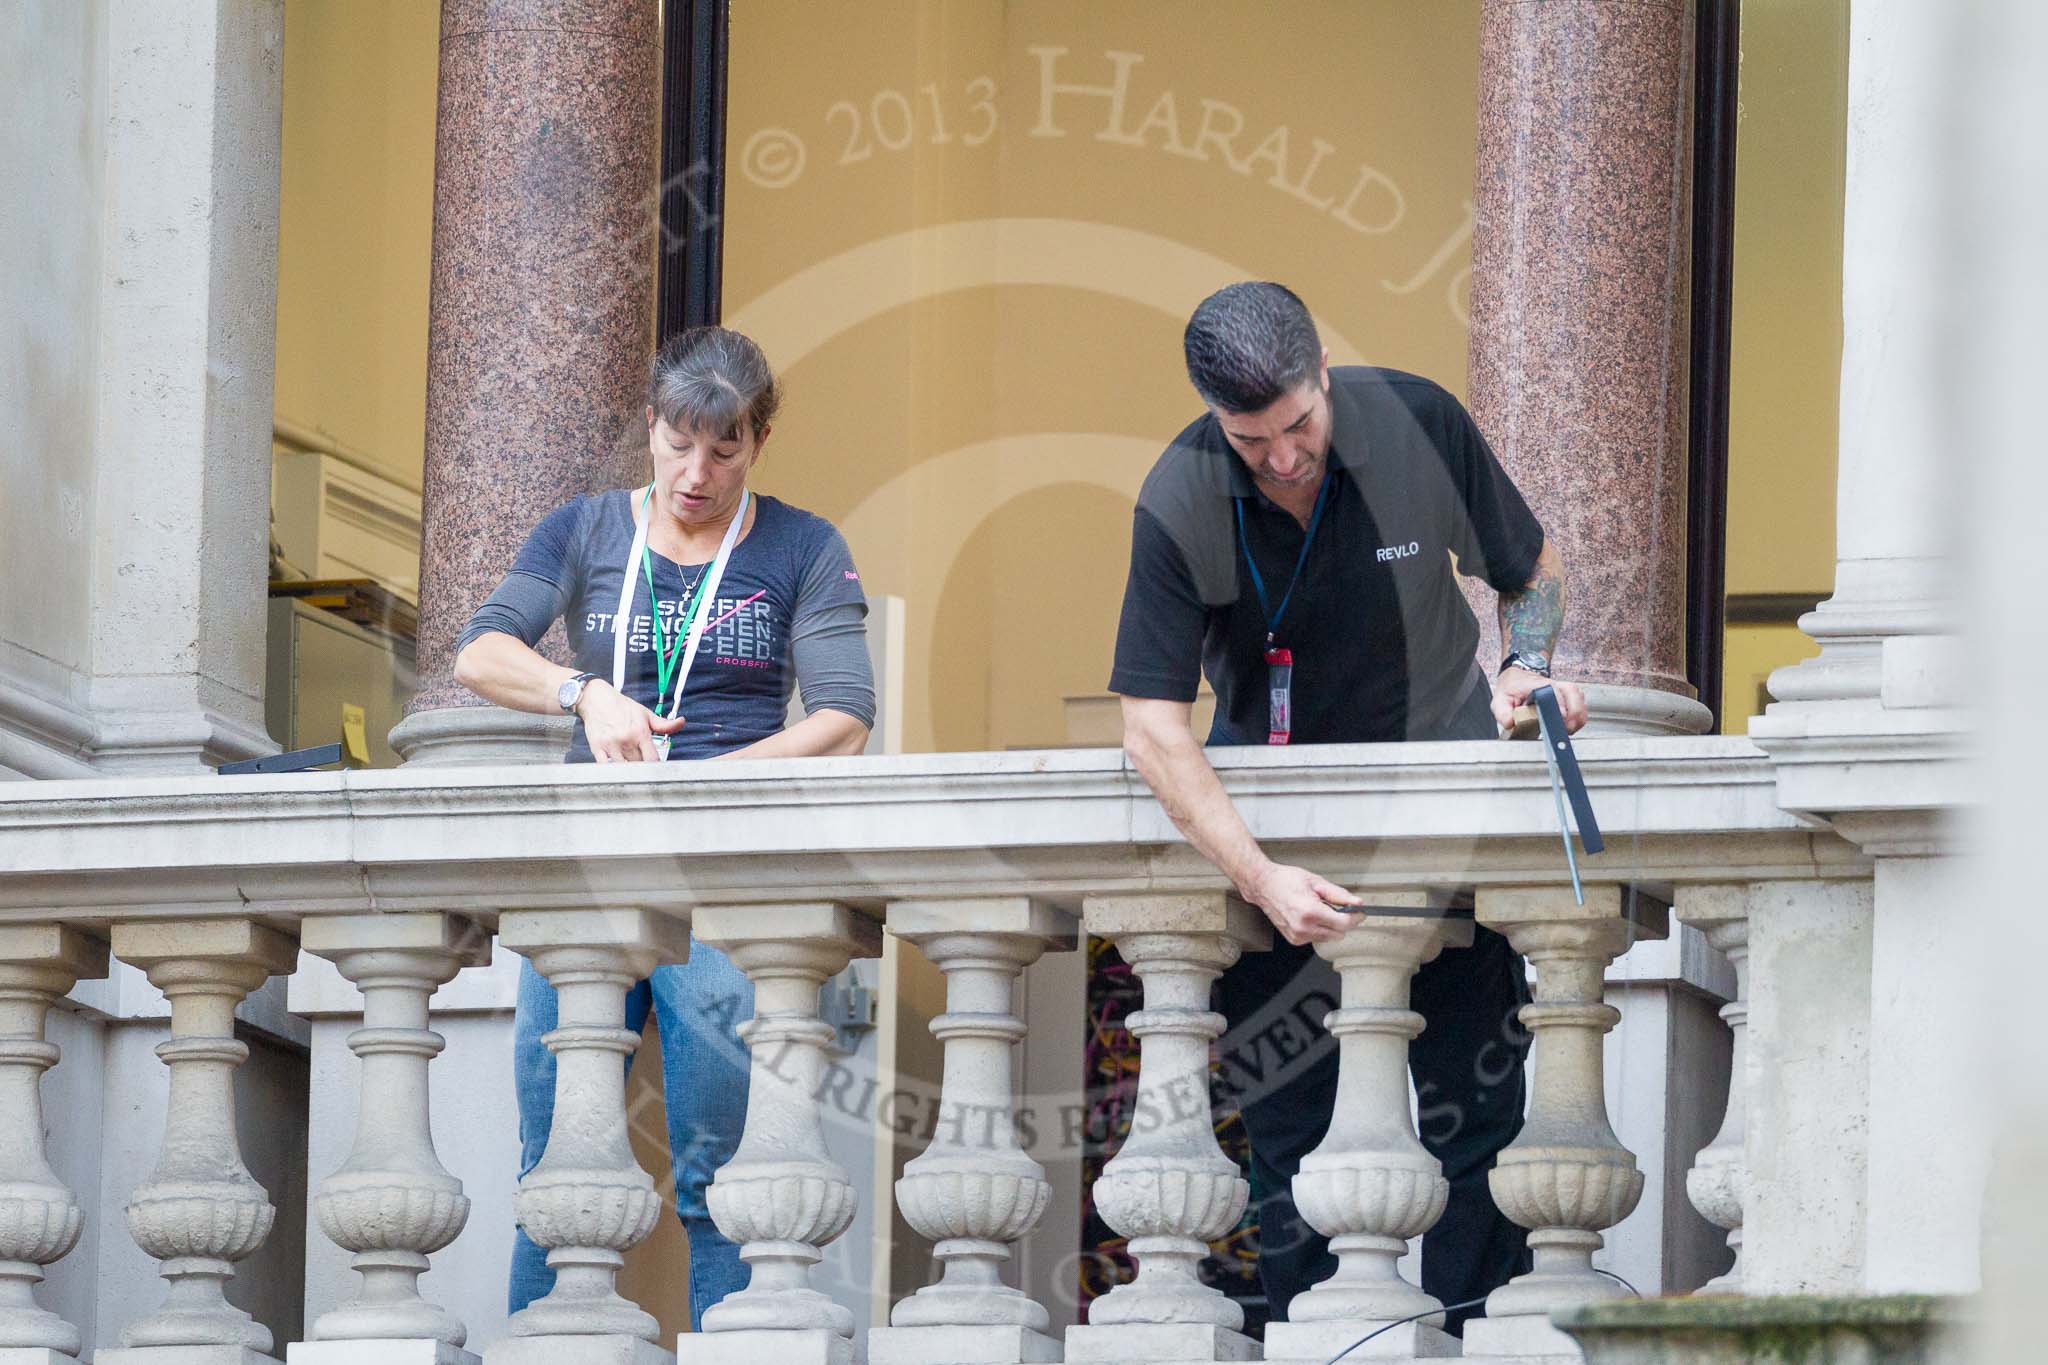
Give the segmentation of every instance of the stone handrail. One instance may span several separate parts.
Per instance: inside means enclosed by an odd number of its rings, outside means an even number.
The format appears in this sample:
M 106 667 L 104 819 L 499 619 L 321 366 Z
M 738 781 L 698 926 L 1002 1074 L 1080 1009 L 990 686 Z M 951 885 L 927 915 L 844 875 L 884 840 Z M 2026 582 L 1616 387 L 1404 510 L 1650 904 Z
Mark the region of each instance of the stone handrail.
M 1222 879 L 1181 840 L 1120 752 L 1064 751 L 752 761 L 677 769 L 531 767 L 52 782 L 0 785 L 0 921 L 107 923 L 126 916 L 261 915 L 284 923 L 308 915 L 410 909 L 474 912 L 572 903 L 682 910 L 695 903 L 839 900 L 877 909 L 889 899 L 956 892 L 1074 898 L 1088 894 L 1219 889 Z M 1215 763 L 1255 835 L 1347 885 L 1558 883 L 1566 878 L 1546 769 L 1533 745 L 1466 742 L 1233 751 Z M 1610 844 L 1587 875 L 1662 890 L 1680 882 L 1725 880 L 1732 866 L 1755 878 L 1860 875 L 1868 864 L 1828 828 L 1780 809 L 1768 760 L 1742 738 L 1582 740 L 1578 756 Z
M 1052 751 L 615 768 L 538 767 L 26 784 L 0 790 L 0 1083 L 29 1097 L 54 1056 L 41 1031 L 49 1004 L 112 954 L 146 968 L 174 1001 L 165 1059 L 177 1094 L 161 1166 L 129 1210 L 136 1237 L 172 1284 L 165 1305 L 101 1358 L 142 1365 L 167 1347 L 270 1351 L 269 1336 L 221 1298 L 221 1286 L 270 1229 L 271 1208 L 239 1159 L 228 1078 L 245 1053 L 228 1024 L 236 1001 L 293 961 L 293 941 L 332 961 L 366 996 L 357 1149 L 316 1200 L 325 1234 L 354 1254 L 363 1290 L 287 1349 L 297 1365 L 469 1359 L 463 1325 L 419 1296 L 419 1272 L 460 1231 L 469 1203 L 431 1149 L 427 1074 L 441 1044 L 425 1014 L 433 987 L 484 959 L 488 933 L 531 959 L 562 995 L 555 1113 L 566 1137 L 522 1183 L 517 1213 L 560 1277 L 483 1355 L 493 1365 L 672 1359 L 613 1281 L 625 1251 L 648 1234 L 660 1203 L 627 1146 L 618 1061 L 638 1040 L 617 1026 L 626 987 L 697 938 L 722 947 L 756 984 L 755 1063 L 742 1146 L 711 1188 L 711 1213 L 753 1268 L 752 1283 L 677 1344 L 684 1361 L 928 1363 L 959 1360 L 1255 1359 L 1234 1308 L 1195 1276 L 1204 1241 L 1237 1219 L 1245 1187 L 1208 1130 L 1169 1099 L 1206 1085 L 1209 981 L 1232 960 L 1270 944 L 1265 924 L 1181 841 L 1120 752 Z M 1325 1358 L 1364 1329 L 1433 1304 L 1394 1270 L 1399 1247 L 1441 1212 L 1440 1175 L 1413 1137 L 1401 1060 L 1417 1019 L 1406 1010 L 1408 977 L 1464 928 L 1445 908 L 1471 906 L 1534 964 L 1536 1063 L 1530 1123 L 1493 1176 L 1502 1209 L 1533 1232 L 1537 1270 L 1498 1292 L 1464 1352 L 1508 1358 L 1573 1352 L 1547 1314 L 1617 1292 L 1589 1266 L 1601 1233 L 1633 1208 L 1644 1179 L 1607 1122 L 1600 1074 L 1603 968 L 1636 936 L 1659 936 L 1693 898 L 1731 948 L 1745 883 L 1868 877 L 1868 862 L 1829 827 L 1780 809 L 1770 761 L 1741 738 L 1588 740 L 1579 751 L 1609 848 L 1585 864 L 1585 905 L 1569 889 L 1542 755 L 1529 745 L 1474 743 L 1238 751 L 1217 756 L 1224 783 L 1266 846 L 1362 892 L 1376 909 L 1326 952 L 1344 980 L 1336 1032 L 1346 1115 L 1302 1170 L 1296 1199 L 1341 1256 L 1338 1273 L 1268 1334 L 1266 1359 Z M 822 1145 L 814 1080 L 832 1031 L 818 1018 L 818 984 L 892 932 L 918 943 L 948 979 L 943 1105 L 1004 1105 L 1017 978 L 1045 951 L 1071 946 L 1079 929 L 1113 939 L 1144 983 L 1139 1091 L 1177 1114 L 1110 1161 L 1097 1202 L 1137 1255 L 1139 1274 L 1057 1342 L 1042 1308 L 1001 1283 L 997 1271 L 1044 1211 L 1044 1175 L 997 1123 L 985 1151 L 937 1141 L 897 1185 L 906 1218 L 937 1242 L 942 1274 L 857 1345 L 848 1313 L 809 1284 L 809 1267 L 852 1220 L 857 1193 Z M 71 1243 L 9 1234 L 0 1238 L 0 1343 L 75 1351 L 77 1335 L 34 1306 L 27 1288 Z M 0 1183 L 31 1192 L 59 1231 L 78 1210 L 25 1132 L 0 1155 Z M 1699 1197 L 1739 1237 L 1740 1106 L 1733 1104 Z M 1417 1355 L 1445 1347 L 1425 1322 L 1400 1339 Z

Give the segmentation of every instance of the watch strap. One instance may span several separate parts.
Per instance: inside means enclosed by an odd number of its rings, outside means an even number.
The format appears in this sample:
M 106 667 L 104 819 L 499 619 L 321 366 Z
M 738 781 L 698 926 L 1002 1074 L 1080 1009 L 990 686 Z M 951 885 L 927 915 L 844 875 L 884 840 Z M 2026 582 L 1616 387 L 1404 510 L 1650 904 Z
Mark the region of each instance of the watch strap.
M 562 685 L 558 690 L 557 700 L 565 714 L 573 714 L 575 705 L 580 699 L 582 692 L 589 682 L 596 679 L 599 675 L 593 672 L 584 671 L 577 674 Z
M 1551 665 L 1547 656 L 1518 650 L 1509 653 L 1502 661 L 1499 672 L 1503 673 L 1511 668 L 1519 668 L 1547 678 L 1551 676 Z

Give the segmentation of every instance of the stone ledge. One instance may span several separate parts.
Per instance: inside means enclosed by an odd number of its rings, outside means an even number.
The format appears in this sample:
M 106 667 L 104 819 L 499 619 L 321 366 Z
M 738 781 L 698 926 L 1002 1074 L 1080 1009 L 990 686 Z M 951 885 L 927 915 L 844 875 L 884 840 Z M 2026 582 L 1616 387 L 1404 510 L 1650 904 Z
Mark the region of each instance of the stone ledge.
M 1697 1297 L 1635 1300 L 1584 1306 L 1556 1313 L 1554 1323 L 1581 1343 L 1589 1365 L 1743 1365 L 1760 1358 L 1791 1365 L 1831 1365 L 1838 1361 L 1875 1359 L 1898 1365 L 1961 1365 L 1967 1357 L 1961 1337 L 1973 1316 L 1969 1300 L 1934 1296 L 1906 1295 L 1881 1297 Z
M 675 1365 L 675 1357 L 662 1347 L 636 1337 L 613 1334 L 604 1335 L 505 1337 L 486 1347 L 482 1354 L 484 1365 Z
M 1395 1358 L 1406 1360 L 1456 1358 L 1462 1354 L 1459 1341 L 1439 1329 L 1418 1321 L 1395 1324 L 1374 1333 L 1370 1325 L 1334 1322 L 1278 1322 L 1267 1325 L 1263 1358 L 1267 1365 L 1323 1365 L 1341 1354 L 1344 1361 Z M 1360 1342 L 1371 1332 L 1370 1340 Z
M 286 1365 L 480 1365 L 479 1357 L 464 1349 L 436 1339 L 385 1339 L 294 1342 L 286 1347 Z
M 1061 1343 L 1043 1334 L 1017 1325 L 969 1325 L 872 1328 L 867 1339 L 867 1365 L 1034 1365 L 1062 1361 Z
M 166 1345 L 102 1349 L 93 1354 L 94 1365 L 282 1365 L 276 1358 L 240 1345 Z
M 683 913 L 693 904 L 865 897 L 872 900 L 1032 894 L 1063 903 L 1088 895 L 1221 890 L 1219 876 L 1185 844 L 1117 751 L 1042 752 L 769 760 L 625 771 L 621 764 L 0 784 L 0 918 L 104 923 L 107 919 L 255 914 L 286 923 L 306 915 L 420 909 L 470 914 L 488 925 L 500 910 L 577 904 Z M 1252 751 L 1218 756 L 1218 766 L 1257 836 L 1352 888 L 1563 880 L 1547 771 L 1531 745 L 1474 743 L 1334 746 L 1288 758 Z M 1712 879 L 1868 876 L 1868 860 L 1820 823 L 1780 811 L 1771 763 L 1741 738 L 1589 741 L 1580 753 L 1614 847 L 1614 871 L 1653 885 Z
M 1540 1314 L 1520 1314 L 1504 1317 L 1480 1317 L 1469 1320 L 1464 1326 L 1463 1353 L 1466 1357 L 1486 1360 L 1492 1365 L 1520 1365 L 1525 1362 L 1575 1359 L 1578 1353 L 1575 1342 Z
M 1189 1362 L 1221 1362 L 1256 1361 L 1262 1358 L 1260 1344 L 1242 1333 L 1215 1326 L 1192 1323 L 1135 1323 L 1108 1325 L 1079 1325 L 1066 1328 L 1064 1342 L 1067 1365 L 1140 1365 L 1145 1361 L 1185 1365 Z
M 853 1340 L 827 1329 L 797 1329 L 789 1330 L 746 1330 L 680 1334 L 674 1359 L 678 1365 L 865 1365 L 864 1355 Z

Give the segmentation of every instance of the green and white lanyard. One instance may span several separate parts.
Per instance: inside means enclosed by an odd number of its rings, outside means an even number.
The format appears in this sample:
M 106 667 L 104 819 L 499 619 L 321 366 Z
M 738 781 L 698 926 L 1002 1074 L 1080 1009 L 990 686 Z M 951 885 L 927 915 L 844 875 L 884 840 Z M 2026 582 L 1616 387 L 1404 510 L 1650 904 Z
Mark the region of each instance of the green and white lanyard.
M 713 601 L 750 508 L 751 492 L 743 489 L 740 505 L 727 529 L 716 557 L 684 600 L 677 614 L 680 630 L 672 640 L 666 637 L 656 595 L 652 554 L 648 544 L 652 483 L 642 496 L 635 518 L 635 535 L 623 570 L 620 602 L 615 620 L 612 682 L 615 690 L 624 691 L 627 641 L 634 598 L 636 594 L 635 568 L 643 570 L 648 587 L 656 658 L 657 686 L 654 713 L 672 716 L 679 713 L 684 684 L 697 656 L 705 626 L 706 610 Z M 653 737 L 662 755 L 666 759 L 668 736 Z

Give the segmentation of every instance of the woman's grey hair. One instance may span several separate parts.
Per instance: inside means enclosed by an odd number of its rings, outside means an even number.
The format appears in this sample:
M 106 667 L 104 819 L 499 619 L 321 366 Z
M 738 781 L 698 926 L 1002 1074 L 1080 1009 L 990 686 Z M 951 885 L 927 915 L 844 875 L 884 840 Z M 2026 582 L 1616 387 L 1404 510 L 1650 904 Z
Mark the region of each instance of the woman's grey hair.
M 1225 287 L 1205 299 L 1194 312 L 1184 332 L 1184 351 L 1189 379 L 1205 402 L 1228 413 L 1258 413 L 1320 372 L 1322 346 L 1313 321 L 1304 303 L 1285 286 L 1269 282 L 1244 282 Z
M 758 440 L 778 412 L 782 392 L 758 344 L 738 332 L 715 326 L 695 326 L 673 335 L 657 351 L 650 365 L 648 402 L 657 417 L 676 430 L 685 432 L 708 431 L 721 441 L 739 440 L 748 433 Z

